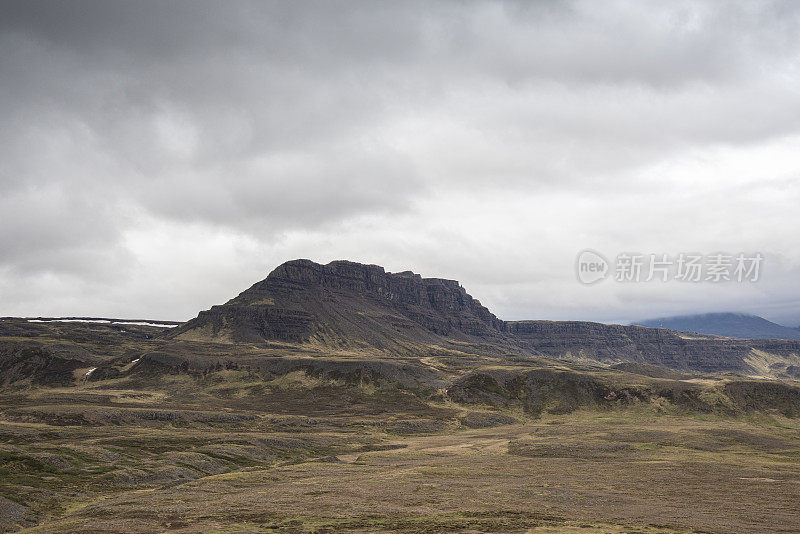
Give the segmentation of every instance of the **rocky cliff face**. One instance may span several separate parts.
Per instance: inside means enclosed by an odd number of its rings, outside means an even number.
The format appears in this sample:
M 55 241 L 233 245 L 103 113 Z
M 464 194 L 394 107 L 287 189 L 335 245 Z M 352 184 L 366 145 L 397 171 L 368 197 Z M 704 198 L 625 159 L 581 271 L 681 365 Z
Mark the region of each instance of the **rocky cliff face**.
M 614 363 L 622 361 L 646 363 L 675 369 L 705 372 L 725 371 L 791 377 L 792 371 L 791 367 L 800 354 L 800 342 L 787 340 L 745 340 L 683 333 L 661 328 L 614 325 L 586 322 L 520 321 L 508 323 L 508 330 L 524 349 L 551 357 L 575 359 L 587 359 L 605 363 Z
M 357 346 L 400 350 L 411 345 L 434 342 L 437 335 L 467 341 L 498 340 L 505 331 L 506 325 L 466 292 L 457 281 L 435 278 L 424 278 L 411 272 L 391 273 L 376 265 L 367 265 L 346 261 L 337 261 L 322 265 L 306 260 L 295 260 L 280 265 L 264 279 L 224 305 L 212 307 L 178 329 L 172 335 L 185 339 L 214 339 L 226 341 L 252 341 L 274 340 L 298 342 L 307 341 L 322 342 L 336 347 Z
M 284 289 L 301 289 L 312 287 L 376 297 L 417 319 L 432 319 L 431 323 L 424 325 L 434 332 L 445 335 L 454 327 L 465 330 L 469 333 L 482 334 L 487 329 L 505 331 L 505 323 L 497 318 L 477 300 L 471 297 L 457 281 L 437 278 L 424 278 L 410 271 L 390 274 L 378 265 L 366 265 L 348 261 L 335 261 L 323 266 L 307 260 L 295 260 L 283 264 L 277 268 L 263 281 L 256 284 L 251 288 L 252 292 L 267 292 Z M 233 301 L 252 302 L 252 294 L 242 294 Z
M 609 363 L 623 361 L 648 363 L 678 369 L 688 369 L 700 371 L 711 371 L 723 368 L 730 370 L 744 370 L 743 358 L 748 354 L 749 348 L 726 340 L 710 338 L 698 339 L 687 339 L 670 330 L 583 322 L 521 321 L 510 323 L 509 328 L 524 347 L 538 351 L 549 356 L 583 358 Z

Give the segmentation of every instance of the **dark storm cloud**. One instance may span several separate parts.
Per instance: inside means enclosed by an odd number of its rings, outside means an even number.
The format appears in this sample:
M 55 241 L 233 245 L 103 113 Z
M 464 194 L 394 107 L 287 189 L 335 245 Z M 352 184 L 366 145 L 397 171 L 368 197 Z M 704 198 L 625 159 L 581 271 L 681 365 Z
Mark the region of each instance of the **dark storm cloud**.
M 403 155 L 370 144 L 362 131 L 379 119 L 385 106 L 362 67 L 349 68 L 366 51 L 374 57 L 408 54 L 403 35 L 394 46 L 377 47 L 348 33 L 336 7 L 320 5 L 312 18 L 286 4 L 234 4 L 97 2 L 72 4 L 27 2 L 6 4 L 2 19 L 3 113 L 10 120 L 3 134 L 7 167 L 1 180 L 8 194 L 4 202 L 37 213 L 38 221 L 7 226 L 5 256 L 38 257 L 37 247 L 52 252 L 56 240 L 63 248 L 93 241 L 94 228 L 113 245 L 113 230 L 129 223 L 124 210 L 114 213 L 113 206 L 131 204 L 160 216 L 279 231 L 294 227 L 314 226 L 360 212 L 403 209 L 411 193 L 423 189 Z M 378 37 L 401 33 L 395 18 L 367 17 L 363 22 Z M 49 226 L 56 231 L 43 234 L 36 229 Z M 346 59 L 340 66 L 330 63 L 338 57 Z M 55 256 L 41 264 L 49 269 Z M 10 205 L 3 212 L 16 217 Z
M 533 252 L 519 252 L 517 240 L 537 239 L 537 256 L 563 254 L 580 240 L 612 241 L 620 246 L 640 235 L 639 221 L 648 221 L 647 233 L 657 243 L 672 243 L 694 227 L 689 220 L 674 220 L 667 231 L 653 219 L 696 205 L 720 214 L 732 203 L 746 216 L 764 212 L 773 197 L 746 177 L 734 176 L 742 166 L 727 148 L 756 152 L 752 161 L 777 162 L 759 178 L 765 184 L 791 179 L 787 159 L 800 122 L 800 7 L 794 2 L 237 2 L 7 1 L 0 3 L 0 188 L 0 262 L 6 287 L 32 282 L 34 276 L 83 276 L 84 280 L 121 280 L 134 285 L 119 290 L 121 300 L 143 292 L 142 269 L 154 269 L 155 241 L 196 238 L 195 249 L 207 246 L 208 234 L 238 245 L 205 260 L 232 267 L 285 260 L 287 254 L 348 256 L 410 268 L 421 264 L 435 275 L 471 277 L 496 294 L 506 313 L 521 316 L 530 305 L 498 290 L 509 276 L 523 277 Z M 690 234 L 713 244 L 725 238 L 725 229 L 712 219 L 706 229 Z M 180 294 L 163 303 L 171 314 L 185 314 L 197 301 Z M 780 249 L 775 232 L 756 223 L 753 240 Z M 603 212 L 602 206 L 629 206 L 607 218 L 606 226 L 583 223 Z M 793 219 L 783 208 L 771 211 L 781 228 L 791 227 Z M 540 227 L 570 212 L 562 230 Z M 32 295 L 16 309 L 44 305 L 44 298 Z M 530 211 L 543 218 L 516 222 Z M 582 308 L 576 297 L 564 312 Z M 164 248 L 159 255 L 187 255 Z M 529 294 L 547 299 L 535 286 Z M 526 234 L 525 224 L 540 226 Z

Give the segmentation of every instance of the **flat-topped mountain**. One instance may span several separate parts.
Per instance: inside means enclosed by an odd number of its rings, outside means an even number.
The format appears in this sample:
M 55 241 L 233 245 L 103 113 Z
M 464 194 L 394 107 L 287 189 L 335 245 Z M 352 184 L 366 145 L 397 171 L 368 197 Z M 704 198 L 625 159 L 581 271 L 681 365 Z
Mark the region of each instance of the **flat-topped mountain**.
M 744 339 L 789 339 L 800 340 L 800 329 L 783 326 L 754 315 L 738 313 L 709 313 L 704 314 L 676 316 L 659 318 L 637 322 L 638 325 L 669 329 L 679 331 L 695 332 Z
M 279 266 L 264 279 L 224 304 L 212 307 L 170 334 L 178 339 L 244 342 L 276 341 L 317 343 L 336 348 L 374 348 L 393 351 L 406 350 L 421 343 L 436 343 L 439 337 L 472 342 L 491 340 L 503 345 L 506 325 L 466 292 L 457 281 L 437 278 L 424 278 L 412 272 L 391 273 L 376 265 L 367 265 L 346 261 L 336 261 L 323 265 L 302 259 L 287 262 Z

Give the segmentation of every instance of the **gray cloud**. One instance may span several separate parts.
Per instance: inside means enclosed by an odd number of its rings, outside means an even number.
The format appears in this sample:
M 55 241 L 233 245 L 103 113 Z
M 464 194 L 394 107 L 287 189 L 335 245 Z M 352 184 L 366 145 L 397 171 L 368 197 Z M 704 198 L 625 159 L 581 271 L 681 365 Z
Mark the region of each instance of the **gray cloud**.
M 800 170 L 794 160 L 800 134 L 800 9 L 795 2 L 401 2 L 69 2 L 5 1 L 0 18 L 0 162 L 0 299 L 7 314 L 85 313 L 187 318 L 199 308 L 224 300 L 285 259 L 302 255 L 322 261 L 344 257 L 458 279 L 503 317 L 639 318 L 654 301 L 652 313 L 706 311 L 715 303 L 800 323 L 793 274 L 800 263 L 796 236 Z M 758 296 L 733 286 L 719 294 L 672 287 L 662 292 L 644 288 L 589 290 L 575 285 L 570 268 L 576 252 L 587 246 L 608 251 L 762 250 L 775 256 L 778 272 Z

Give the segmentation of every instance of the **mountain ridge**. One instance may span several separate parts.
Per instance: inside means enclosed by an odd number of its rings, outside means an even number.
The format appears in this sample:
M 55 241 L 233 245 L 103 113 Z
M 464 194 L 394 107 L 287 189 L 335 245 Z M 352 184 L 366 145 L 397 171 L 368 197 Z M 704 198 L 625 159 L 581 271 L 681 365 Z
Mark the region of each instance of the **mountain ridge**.
M 548 358 L 613 365 L 625 362 L 660 366 L 691 372 L 732 372 L 762 376 L 800 377 L 800 342 L 793 340 L 742 340 L 702 334 L 689 334 L 662 328 L 569 321 L 503 321 L 495 316 L 456 281 L 442 278 L 424 278 L 410 271 L 391 273 L 378 266 L 339 260 L 323 265 L 305 259 L 288 261 L 274 269 L 268 276 L 225 303 L 200 312 L 197 317 L 166 333 L 167 337 L 179 340 L 261 344 L 272 342 L 283 342 L 349 353 L 385 353 L 397 356 L 422 355 L 441 350 L 460 352 L 465 345 L 492 357 L 511 355 Z

